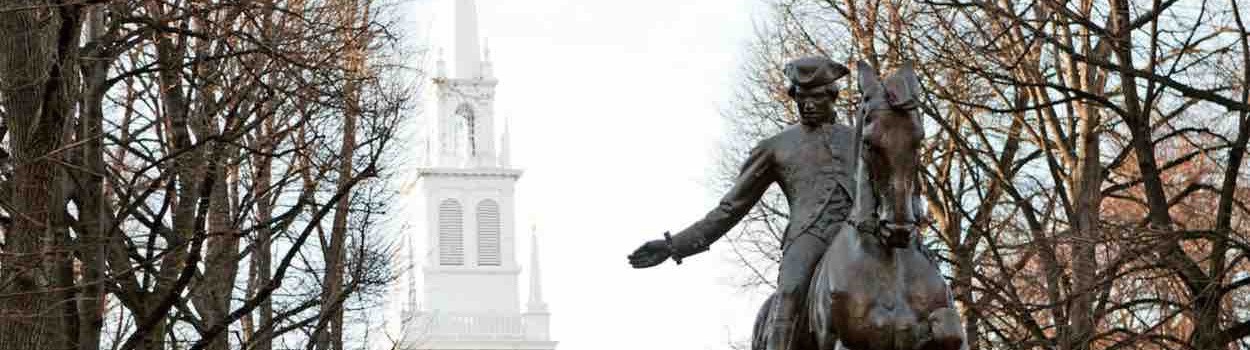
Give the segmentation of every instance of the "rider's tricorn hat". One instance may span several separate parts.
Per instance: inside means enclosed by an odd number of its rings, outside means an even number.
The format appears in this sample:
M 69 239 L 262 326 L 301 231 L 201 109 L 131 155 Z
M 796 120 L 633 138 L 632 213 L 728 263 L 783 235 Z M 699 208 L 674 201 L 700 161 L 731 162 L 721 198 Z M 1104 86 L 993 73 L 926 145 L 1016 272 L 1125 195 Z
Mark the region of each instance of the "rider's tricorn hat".
M 811 56 L 797 59 L 786 64 L 784 71 L 785 76 L 791 85 L 791 90 L 795 87 L 812 88 L 830 84 L 849 73 L 848 68 L 825 57 L 817 56 Z

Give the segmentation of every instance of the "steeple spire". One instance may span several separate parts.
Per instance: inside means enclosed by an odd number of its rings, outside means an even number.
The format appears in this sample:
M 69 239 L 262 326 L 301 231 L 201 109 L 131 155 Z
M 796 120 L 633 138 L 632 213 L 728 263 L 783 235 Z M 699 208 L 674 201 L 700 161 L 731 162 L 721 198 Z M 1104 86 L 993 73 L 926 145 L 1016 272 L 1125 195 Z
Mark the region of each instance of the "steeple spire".
M 500 145 L 500 151 L 499 166 L 502 167 L 507 168 L 511 166 L 511 154 L 510 119 L 506 115 L 504 118 L 504 128 L 501 136 Z
M 482 59 L 480 66 L 480 76 L 484 78 L 493 78 L 493 64 L 491 60 L 491 53 L 488 38 L 483 38 L 482 41 L 483 46 Z
M 412 235 L 406 235 L 407 261 L 406 267 L 407 287 L 407 300 L 403 307 L 402 314 L 405 321 L 415 312 L 421 308 L 417 303 L 417 289 L 415 280 L 416 266 L 414 256 L 416 255 L 412 240 Z
M 536 225 L 532 230 L 531 242 L 532 244 L 531 250 L 530 275 L 530 286 L 529 300 L 527 304 L 527 308 L 530 313 L 547 312 L 547 305 L 543 299 L 542 295 L 541 280 L 541 276 L 539 262 L 539 249 L 536 230 Z
M 491 53 L 489 45 L 489 38 L 484 38 L 482 39 L 483 47 L 483 62 L 487 62 L 491 61 Z
M 437 78 L 442 78 L 447 76 L 446 69 L 446 62 L 445 64 L 443 49 L 439 48 L 437 52 L 435 74 L 434 76 Z
M 468 79 L 481 77 L 481 55 L 482 51 L 479 42 L 476 6 L 474 0 L 455 0 L 455 12 L 454 58 L 456 66 L 455 78 Z

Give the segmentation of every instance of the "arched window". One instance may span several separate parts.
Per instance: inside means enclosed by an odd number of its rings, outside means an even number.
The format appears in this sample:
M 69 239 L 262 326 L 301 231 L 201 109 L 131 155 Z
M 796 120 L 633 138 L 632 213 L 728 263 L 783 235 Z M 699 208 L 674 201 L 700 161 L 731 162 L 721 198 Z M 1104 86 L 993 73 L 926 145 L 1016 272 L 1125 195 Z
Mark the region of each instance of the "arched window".
M 453 199 L 445 199 L 439 204 L 438 228 L 439 264 L 447 266 L 459 266 L 464 264 L 463 222 L 461 206 L 459 202 Z
M 476 155 L 476 149 L 475 134 L 476 124 L 475 115 L 470 105 L 466 103 L 461 105 L 456 109 L 454 117 L 454 123 L 459 126 L 457 132 L 452 136 L 458 138 L 457 143 L 463 145 L 464 149 L 458 149 L 456 153 L 471 156 Z
M 497 203 L 489 198 L 480 202 L 477 207 L 478 239 L 478 266 L 499 266 L 501 262 L 500 235 L 501 227 L 500 222 L 499 207 Z

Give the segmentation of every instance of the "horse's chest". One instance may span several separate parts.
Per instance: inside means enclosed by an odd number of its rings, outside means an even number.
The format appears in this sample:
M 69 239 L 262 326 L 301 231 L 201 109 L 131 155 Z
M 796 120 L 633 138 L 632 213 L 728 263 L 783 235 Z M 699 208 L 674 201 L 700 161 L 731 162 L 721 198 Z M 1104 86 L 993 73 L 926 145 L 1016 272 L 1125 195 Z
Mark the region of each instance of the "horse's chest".
M 927 340 L 929 329 L 927 315 L 942 304 L 935 300 L 933 291 L 923 279 L 917 279 L 900 261 L 880 261 L 870 259 L 859 261 L 850 267 L 856 277 L 834 292 L 835 304 L 841 306 L 844 318 L 839 331 L 844 345 L 851 349 L 895 350 L 912 349 Z

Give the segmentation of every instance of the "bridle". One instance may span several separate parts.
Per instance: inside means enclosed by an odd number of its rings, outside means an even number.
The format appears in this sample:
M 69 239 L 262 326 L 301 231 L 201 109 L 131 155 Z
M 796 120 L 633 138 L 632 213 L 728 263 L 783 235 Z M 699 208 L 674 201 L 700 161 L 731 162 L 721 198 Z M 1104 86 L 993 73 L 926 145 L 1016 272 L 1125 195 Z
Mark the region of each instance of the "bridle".
M 881 90 L 884 94 L 884 103 L 872 101 L 865 98 L 861 103 L 862 108 L 857 108 L 857 118 L 855 127 L 854 138 L 859 141 L 854 143 L 852 158 L 857 160 L 862 164 L 868 164 L 865 158 L 863 134 L 869 114 L 878 110 L 887 110 L 909 112 L 920 108 L 919 104 L 914 98 L 902 102 L 881 83 Z M 918 230 L 925 221 L 912 219 L 906 222 L 898 223 L 889 222 L 879 217 L 877 208 L 874 208 L 870 217 L 864 218 L 855 217 L 857 213 L 853 213 L 847 221 L 852 226 L 861 234 L 866 234 L 876 238 L 882 245 L 899 247 L 899 242 L 891 238 L 894 234 L 889 234 L 882 229 L 891 226 L 896 226 Z M 876 207 L 882 202 L 881 196 L 876 189 L 876 183 L 867 179 L 862 179 L 866 182 Z M 852 197 L 858 200 L 858 193 L 854 193 Z M 860 191 L 858 184 L 855 191 Z M 876 102 L 871 105 L 867 105 L 870 102 Z M 901 242 L 905 245 L 909 243 Z

